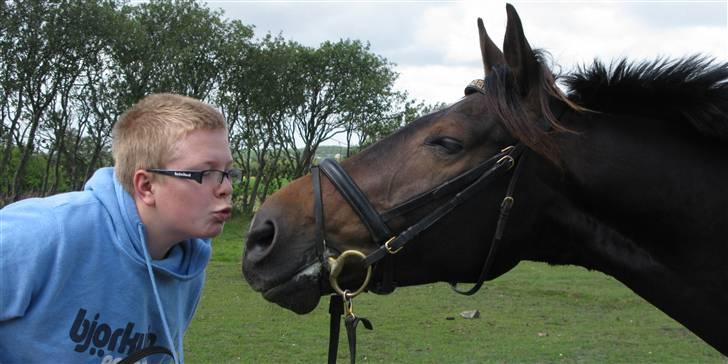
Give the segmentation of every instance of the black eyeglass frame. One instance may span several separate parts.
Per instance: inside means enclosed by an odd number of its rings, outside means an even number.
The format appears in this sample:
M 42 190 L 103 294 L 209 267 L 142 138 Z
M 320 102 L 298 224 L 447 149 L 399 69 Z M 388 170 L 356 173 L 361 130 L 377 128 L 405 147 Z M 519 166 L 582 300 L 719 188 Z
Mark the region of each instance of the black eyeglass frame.
M 225 171 L 215 169 L 201 170 L 178 170 L 156 169 L 145 169 L 145 171 L 158 174 L 179 178 L 193 180 L 202 185 L 204 176 L 212 172 L 220 172 L 220 178 L 217 184 L 222 184 L 225 178 L 233 182 L 233 178 L 237 178 L 242 177 L 242 171 L 237 168 L 232 168 Z

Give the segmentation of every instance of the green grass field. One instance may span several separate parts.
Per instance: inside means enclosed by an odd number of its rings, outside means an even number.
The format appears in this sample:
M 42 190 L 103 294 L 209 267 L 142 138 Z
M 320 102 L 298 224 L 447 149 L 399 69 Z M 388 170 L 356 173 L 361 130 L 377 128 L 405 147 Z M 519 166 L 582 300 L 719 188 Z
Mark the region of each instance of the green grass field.
M 359 326 L 357 362 L 364 363 L 620 363 L 728 363 L 727 359 L 684 328 L 610 277 L 578 267 L 555 267 L 525 261 L 510 272 L 492 282 L 475 296 L 465 297 L 453 293 L 445 283 L 402 288 L 387 296 L 365 294 L 355 299 L 355 313 L 370 319 L 374 325 L 374 332 Z M 326 362 L 328 335 L 328 302 L 325 298 L 313 313 L 300 316 L 268 302 L 251 290 L 241 275 L 240 258 L 248 220 L 238 216 L 226 226 L 224 234 L 213 242 L 214 254 L 207 272 L 207 283 L 198 312 L 185 339 L 185 358 L 188 363 L 320 363 Z M 342 331 L 339 356 L 339 363 L 348 363 L 347 345 Z M 481 318 L 468 320 L 460 317 L 459 312 L 474 309 L 480 310 Z

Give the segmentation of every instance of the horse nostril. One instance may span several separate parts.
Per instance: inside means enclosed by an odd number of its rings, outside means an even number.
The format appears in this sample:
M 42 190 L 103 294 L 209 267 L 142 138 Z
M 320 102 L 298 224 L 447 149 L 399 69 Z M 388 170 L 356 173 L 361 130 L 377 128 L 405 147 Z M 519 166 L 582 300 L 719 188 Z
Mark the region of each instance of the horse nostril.
M 254 227 L 249 231 L 246 243 L 246 257 L 251 260 L 256 261 L 261 259 L 266 256 L 274 241 L 276 229 L 274 223 L 271 221 L 266 221 L 263 223 Z

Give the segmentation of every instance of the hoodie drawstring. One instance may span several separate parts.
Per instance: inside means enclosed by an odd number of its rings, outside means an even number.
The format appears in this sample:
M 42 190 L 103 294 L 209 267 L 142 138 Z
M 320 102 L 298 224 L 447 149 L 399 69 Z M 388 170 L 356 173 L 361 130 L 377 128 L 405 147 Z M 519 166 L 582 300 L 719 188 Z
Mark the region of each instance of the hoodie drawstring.
M 182 348 L 182 332 L 179 336 L 177 345 L 174 344 L 166 317 L 166 312 L 163 307 L 156 283 L 156 282 L 151 263 L 151 259 L 148 251 L 147 246 L 144 228 L 142 224 L 138 224 L 138 229 L 142 242 L 142 248 L 148 273 L 152 286 L 154 295 L 158 310 L 160 314 L 166 338 L 171 350 L 173 358 L 175 364 L 181 364 L 183 363 L 178 356 L 177 347 Z

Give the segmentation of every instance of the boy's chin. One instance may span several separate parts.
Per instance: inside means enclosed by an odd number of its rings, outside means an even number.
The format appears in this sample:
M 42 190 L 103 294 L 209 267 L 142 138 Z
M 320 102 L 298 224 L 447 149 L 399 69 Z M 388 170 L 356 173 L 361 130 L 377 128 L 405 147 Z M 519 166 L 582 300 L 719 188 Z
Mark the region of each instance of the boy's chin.
M 224 227 L 224 222 L 220 223 L 215 225 L 217 226 L 212 227 L 205 232 L 205 234 L 201 235 L 201 237 L 206 239 L 210 239 L 214 238 L 218 236 L 223 233 Z

